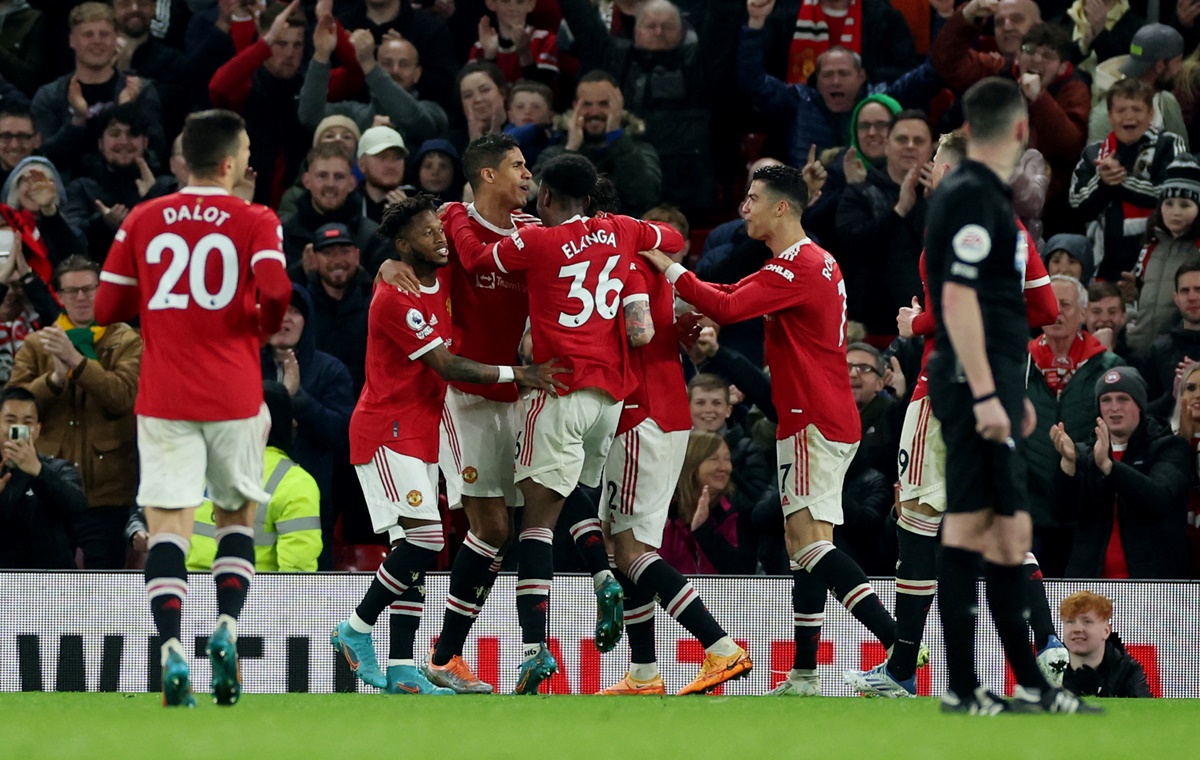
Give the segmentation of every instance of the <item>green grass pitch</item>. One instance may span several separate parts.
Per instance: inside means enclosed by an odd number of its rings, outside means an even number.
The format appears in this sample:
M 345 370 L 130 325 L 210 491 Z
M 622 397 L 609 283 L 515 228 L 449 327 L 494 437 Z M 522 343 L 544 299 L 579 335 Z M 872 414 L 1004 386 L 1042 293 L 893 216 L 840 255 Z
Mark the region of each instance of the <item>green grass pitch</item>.
M 201 693 L 196 710 L 164 710 L 158 694 L 0 693 L 0 757 L 24 760 L 44 758 L 190 760 L 288 760 L 356 758 L 482 758 L 639 760 L 733 758 L 740 760 L 796 758 L 934 758 L 1023 760 L 1027 758 L 1150 758 L 1200 758 L 1200 700 L 1106 700 L 1104 716 L 1004 716 L 985 718 L 940 715 L 936 700 L 796 699 L 745 697 L 638 698 L 505 696 L 418 698 L 374 694 L 304 695 L 247 695 L 233 708 L 217 708 Z

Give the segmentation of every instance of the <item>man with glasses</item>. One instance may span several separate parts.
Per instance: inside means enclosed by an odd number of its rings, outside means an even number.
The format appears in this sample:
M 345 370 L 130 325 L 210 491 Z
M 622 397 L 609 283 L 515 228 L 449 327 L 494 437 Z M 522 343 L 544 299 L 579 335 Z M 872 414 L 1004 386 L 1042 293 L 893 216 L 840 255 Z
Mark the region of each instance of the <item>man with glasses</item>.
M 4 183 L 15 168 L 22 160 L 38 152 L 42 141 L 41 136 L 36 128 L 31 111 L 26 106 L 5 101 L 0 107 L 0 184 Z
M 82 550 L 85 569 L 122 569 L 125 565 L 124 527 L 133 503 L 137 480 L 136 423 L 133 411 L 143 344 L 136 330 L 120 322 L 103 327 L 96 325 L 94 303 L 99 280 L 99 264 L 76 254 L 66 259 L 55 271 L 54 284 L 65 310 L 53 324 L 28 337 L 17 354 L 9 385 L 26 386 L 42 405 L 41 433 L 36 442 L 39 454 L 77 463 L 89 509 L 70 515 L 70 526 L 76 545 Z

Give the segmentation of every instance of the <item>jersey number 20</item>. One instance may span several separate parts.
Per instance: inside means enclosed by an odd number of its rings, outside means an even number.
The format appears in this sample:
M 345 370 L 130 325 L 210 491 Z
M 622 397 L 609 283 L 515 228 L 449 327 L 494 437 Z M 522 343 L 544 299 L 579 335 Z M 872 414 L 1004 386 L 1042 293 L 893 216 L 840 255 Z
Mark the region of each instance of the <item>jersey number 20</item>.
M 230 304 L 237 290 L 239 265 L 236 246 L 225 234 L 211 233 L 203 237 L 193 249 L 189 249 L 187 241 L 176 233 L 164 233 L 155 237 L 146 248 L 146 262 L 153 265 L 162 263 L 164 253 L 169 252 L 171 257 L 154 293 L 147 305 L 149 309 L 186 309 L 192 301 L 205 310 L 219 310 Z M 208 291 L 205 274 L 209 255 L 215 251 L 221 256 L 221 274 L 219 287 L 215 293 Z M 186 273 L 188 280 L 188 293 L 171 292 Z
M 559 278 L 573 278 L 568 294 L 569 298 L 579 300 L 583 306 L 577 314 L 560 313 L 558 323 L 567 327 L 578 327 L 586 323 L 593 313 L 597 313 L 602 319 L 609 320 L 613 319 L 617 313 L 623 282 L 617 279 L 610 279 L 610 275 L 621 257 L 615 255 L 609 257 L 600 273 L 594 293 L 584 287 L 591 263 L 587 261 L 562 266 L 559 273 Z

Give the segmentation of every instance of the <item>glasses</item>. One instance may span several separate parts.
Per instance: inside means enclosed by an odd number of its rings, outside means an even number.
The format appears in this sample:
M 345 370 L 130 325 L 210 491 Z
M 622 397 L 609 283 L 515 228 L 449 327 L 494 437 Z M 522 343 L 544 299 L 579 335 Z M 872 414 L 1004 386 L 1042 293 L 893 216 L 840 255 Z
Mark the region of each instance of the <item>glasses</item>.
M 854 373 L 856 372 L 862 375 L 879 374 L 877 368 L 869 364 L 855 363 L 849 363 L 848 368 L 850 373 Z
M 88 286 L 69 288 L 60 288 L 59 292 L 62 296 L 70 298 L 81 294 L 89 296 L 93 295 L 97 291 L 98 285 L 92 285 Z
M 36 135 L 32 133 L 0 132 L 0 142 L 15 142 L 13 141 L 26 142 L 32 140 Z
M 877 132 L 886 133 L 890 130 L 891 124 L 889 121 L 878 121 L 866 122 L 860 121 L 857 125 L 857 131 L 864 133 L 873 131 Z
M 1048 48 L 1040 48 L 1031 44 L 1026 44 L 1021 46 L 1020 51 L 1034 59 L 1040 59 L 1044 61 L 1056 61 L 1061 59 L 1055 50 Z

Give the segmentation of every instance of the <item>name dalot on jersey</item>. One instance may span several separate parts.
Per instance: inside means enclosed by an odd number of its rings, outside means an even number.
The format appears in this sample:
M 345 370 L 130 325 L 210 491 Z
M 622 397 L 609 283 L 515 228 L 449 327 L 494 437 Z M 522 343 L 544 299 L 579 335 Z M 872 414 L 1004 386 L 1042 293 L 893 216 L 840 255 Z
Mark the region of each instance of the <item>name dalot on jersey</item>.
M 162 212 L 165 224 L 170 225 L 182 221 L 202 221 L 219 227 L 231 217 L 230 213 L 213 206 L 207 206 L 198 200 L 193 206 L 183 205 L 176 207 L 163 207 Z

